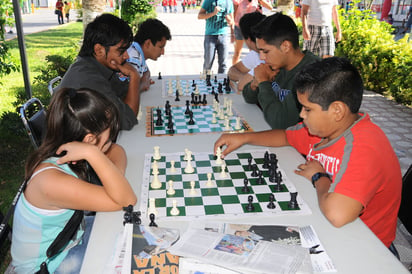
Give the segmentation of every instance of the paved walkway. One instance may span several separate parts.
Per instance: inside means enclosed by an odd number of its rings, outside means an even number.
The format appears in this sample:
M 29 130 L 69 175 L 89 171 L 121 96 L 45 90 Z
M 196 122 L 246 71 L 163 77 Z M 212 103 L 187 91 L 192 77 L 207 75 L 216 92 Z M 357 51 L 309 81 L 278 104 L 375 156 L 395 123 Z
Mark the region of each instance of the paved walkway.
M 197 9 L 190 9 L 184 14 L 180 12 L 176 14 L 164 13 L 158 8 L 158 19 L 162 21 L 170 28 L 172 35 L 172 40 L 167 43 L 164 56 L 160 57 L 156 62 L 149 60 L 148 64 L 151 70 L 153 76 L 157 76 L 160 71 L 162 75 L 179 75 L 198 74 L 202 71 L 203 57 L 203 37 L 205 20 L 197 20 Z M 402 173 L 405 173 L 407 169 L 412 163 L 412 109 L 408 107 L 398 104 L 380 95 L 373 92 L 365 91 L 361 108 L 362 111 L 368 112 L 374 122 L 382 128 L 388 137 L 399 159 L 401 165 Z M 56 16 L 51 9 L 41 9 L 30 15 L 23 15 L 23 26 L 25 34 L 36 32 L 58 26 L 57 20 Z M 395 243 L 401 255 L 401 261 L 409 265 L 412 261 L 411 237 L 401 225 L 398 230 L 397 238 Z M 218 71 L 216 61 L 213 68 L 214 72 Z M 385 155 L 382 155 L 382 161 L 385 161 Z M 233 55 L 233 48 L 228 54 Z M 243 55 L 248 50 L 243 49 Z

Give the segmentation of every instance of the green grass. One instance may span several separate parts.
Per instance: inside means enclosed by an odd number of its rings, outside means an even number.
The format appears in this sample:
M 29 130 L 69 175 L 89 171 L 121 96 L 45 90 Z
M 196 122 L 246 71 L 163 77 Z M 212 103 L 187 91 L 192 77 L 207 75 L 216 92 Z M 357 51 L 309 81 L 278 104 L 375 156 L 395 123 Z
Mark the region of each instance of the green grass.
M 20 94 L 24 94 L 24 84 L 23 75 L 21 71 L 14 72 L 0 79 L 0 186 L 0 209 L 5 215 L 24 177 L 24 163 L 27 156 L 33 149 L 19 117 L 16 113 L 17 106 L 21 104 L 22 99 L 16 99 Z M 61 55 L 71 50 L 78 44 L 81 39 L 83 31 L 83 24 L 78 22 L 74 22 L 69 24 L 65 24 L 54 29 L 25 36 L 25 43 L 31 83 L 33 83 L 34 78 L 40 74 L 40 68 L 45 68 L 47 55 Z M 0 273 L 4 273 L 11 259 L 9 251 L 10 243 L 7 243 L 0 248 Z M 10 47 L 10 52 L 17 64 L 20 63 L 20 56 L 17 39 L 15 39 L 7 42 Z M 43 85 L 35 84 L 32 87 L 33 93 L 37 96 L 48 96 L 48 90 Z M 28 99 L 23 97 L 24 100 Z
M 60 54 L 73 48 L 73 45 L 79 43 L 83 30 L 83 26 L 81 22 L 74 22 L 72 23 L 62 25 L 54 29 L 25 36 L 26 54 L 28 62 L 30 79 L 32 84 L 35 76 L 39 75 L 39 68 L 45 65 L 45 58 L 47 55 Z M 23 76 L 21 68 L 19 72 L 14 72 L 0 79 L 1 84 L 0 89 L 0 115 L 6 111 L 12 111 L 16 108 L 13 104 L 16 100 L 16 93 L 24 87 Z M 17 39 L 14 39 L 6 43 L 10 46 L 10 52 L 17 64 L 20 62 L 20 56 Z

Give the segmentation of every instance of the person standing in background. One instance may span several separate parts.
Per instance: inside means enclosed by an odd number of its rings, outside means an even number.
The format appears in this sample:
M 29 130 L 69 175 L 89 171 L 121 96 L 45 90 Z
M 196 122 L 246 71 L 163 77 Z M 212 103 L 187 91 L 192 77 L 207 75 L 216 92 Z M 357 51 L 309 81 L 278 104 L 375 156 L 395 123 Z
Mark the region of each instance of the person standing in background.
M 64 4 L 64 10 L 65 16 L 67 20 L 67 23 L 69 23 L 70 19 L 69 20 L 71 6 L 71 2 L 69 2 L 65 1 Z
M 58 23 L 60 24 L 64 24 L 63 11 L 64 4 L 63 4 L 62 0 L 58 0 L 56 3 L 55 8 L 55 12 L 58 18 Z
M 302 0 L 302 12 L 301 16 L 302 20 L 302 33 L 304 40 L 303 50 L 308 50 L 322 58 L 330 57 L 334 55 L 335 47 L 335 43 L 339 42 L 342 37 L 337 8 L 339 4 L 337 0 Z M 333 36 L 333 32 L 332 19 L 337 30 L 334 40 Z
M 247 13 L 251 13 L 257 11 L 261 11 L 261 7 L 263 7 L 271 10 L 272 8 L 270 1 L 266 0 L 233 0 L 234 10 L 234 20 L 235 24 L 234 31 L 234 53 L 232 59 L 232 65 L 236 64 L 239 60 L 244 41 L 241 31 L 239 27 L 239 22 L 242 16 Z
M 198 19 L 202 19 L 206 20 L 204 44 L 204 60 L 203 71 L 205 72 L 209 71 L 212 67 L 216 51 L 218 55 L 218 73 L 226 73 L 227 67 L 226 60 L 228 56 L 229 36 L 233 27 L 233 4 L 232 0 L 204 0 L 201 8 L 198 14 Z

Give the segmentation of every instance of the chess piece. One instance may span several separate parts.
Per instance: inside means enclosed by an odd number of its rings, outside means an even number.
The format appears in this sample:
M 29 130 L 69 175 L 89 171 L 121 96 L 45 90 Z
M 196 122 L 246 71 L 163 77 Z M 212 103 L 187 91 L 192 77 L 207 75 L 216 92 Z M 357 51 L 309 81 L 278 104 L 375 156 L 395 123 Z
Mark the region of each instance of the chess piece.
M 156 110 L 157 115 L 156 113 L 157 118 L 156 122 L 156 126 L 161 126 L 163 125 L 163 121 L 161 113 L 161 111 L 158 107 Z
M 154 214 L 157 215 L 158 213 L 158 212 L 155 206 L 155 200 L 154 198 L 150 198 L 149 201 L 149 206 L 147 214 L 150 216 L 150 214 Z
M 176 94 L 175 101 L 180 101 L 179 95 L 179 91 L 177 90 L 176 89 L 175 96 Z
M 239 130 L 242 129 L 241 122 L 240 121 L 240 117 L 239 116 L 237 117 L 236 118 L 235 130 Z
M 221 148 L 219 147 L 218 146 L 216 153 L 216 162 L 215 160 L 216 165 L 221 165 L 223 162 L 221 158 L 222 154 Z
M 190 157 L 188 157 L 187 164 L 184 170 L 186 172 L 184 173 L 189 173 L 189 174 L 194 172 L 194 168 L 192 167 L 191 160 L 191 153 L 189 150 L 190 154 L 189 155 Z
M 255 210 L 255 208 L 253 204 L 253 197 L 254 196 L 250 195 L 248 197 L 248 205 L 246 206 L 246 210 L 249 212 L 251 212 Z
M 189 193 L 190 195 L 195 196 L 198 194 L 195 188 L 195 181 L 190 181 L 190 188 L 191 186 Z
M 253 177 L 257 177 L 258 175 L 258 169 L 257 164 L 253 164 L 252 167 L 252 171 L 251 176 Z
M 154 160 L 160 160 L 161 158 L 160 151 L 160 147 L 158 146 L 154 146 L 154 150 L 153 157 Z
M 226 178 L 227 176 L 226 172 L 225 171 L 226 167 L 225 163 L 222 163 L 221 167 L 221 171 L 220 176 L 222 178 Z
M 298 193 L 296 192 L 291 192 L 290 194 L 291 198 L 288 204 L 288 208 L 291 209 L 298 209 L 297 196 Z
M 218 123 L 217 122 L 216 118 L 216 114 L 214 113 L 212 113 L 212 121 L 210 121 L 214 124 Z
M 206 185 L 207 187 L 211 187 L 213 186 L 212 177 L 212 173 L 207 173 L 207 180 L 208 178 Z
M 271 193 L 269 196 L 269 202 L 267 206 L 267 208 L 272 209 L 276 208 L 276 206 L 274 202 L 274 195 Z
M 188 115 L 189 114 L 191 110 L 190 109 L 190 104 L 189 100 L 186 100 L 186 106 L 185 115 Z
M 168 181 L 169 187 L 167 191 L 167 194 L 171 196 L 175 194 L 176 193 L 174 188 L 173 187 L 173 181 L 171 180 Z
M 250 192 L 250 188 L 248 186 L 248 179 L 246 178 L 244 178 L 244 185 L 241 190 L 242 190 L 243 193 L 248 193 Z
M 170 214 L 174 216 L 180 215 L 179 214 L 180 212 L 178 208 L 177 207 L 177 200 L 173 200 L 172 203 L 172 209 L 170 210 Z
M 263 173 L 260 169 L 258 172 L 258 178 L 256 182 L 261 185 L 262 184 L 264 184 L 264 179 L 262 175 L 263 175 Z
M 248 163 L 247 169 L 250 170 L 252 169 L 252 157 L 250 157 L 247 159 Z
M 176 173 L 175 162 L 174 160 L 171 160 L 170 165 L 171 163 L 170 172 L 171 173 Z
M 189 113 L 189 118 L 188 125 L 194 125 L 195 123 L 195 121 L 193 119 L 193 113 L 191 110 Z
M 155 159 L 152 165 L 152 173 L 153 175 L 157 175 L 159 174 L 158 165 L 156 160 Z
M 162 79 L 161 72 L 158 73 L 158 78 L 159 80 Z
M 230 121 L 226 116 L 225 121 L 225 125 L 224 129 L 227 130 L 231 130 L 232 129 L 230 125 Z
M 150 220 L 149 226 L 152 227 L 158 227 L 158 225 L 154 222 L 155 218 L 155 214 L 151 213 L 149 216 Z
M 160 181 L 158 177 L 158 174 L 154 174 L 153 179 L 150 185 L 152 189 L 158 189 L 162 187 L 162 183 Z

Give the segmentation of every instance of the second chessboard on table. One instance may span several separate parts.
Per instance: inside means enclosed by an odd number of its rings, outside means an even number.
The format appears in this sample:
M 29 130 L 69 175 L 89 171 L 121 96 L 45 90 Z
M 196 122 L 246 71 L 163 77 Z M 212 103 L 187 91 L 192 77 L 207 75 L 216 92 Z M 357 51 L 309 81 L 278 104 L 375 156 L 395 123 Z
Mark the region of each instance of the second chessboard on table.
M 179 153 L 160 153 L 156 158 L 154 154 L 145 154 L 143 180 L 141 185 L 140 208 L 143 217 L 148 218 L 150 211 L 150 203 L 154 204 L 156 219 L 166 218 L 171 219 L 184 219 L 210 217 L 220 217 L 273 216 L 283 214 L 311 214 L 311 210 L 298 193 L 295 187 L 276 160 L 276 169 L 278 181 L 270 175 L 269 168 L 265 166 L 265 150 L 232 152 L 223 159 L 224 165 L 216 163 L 216 156 L 208 153 L 191 152 L 191 160 L 190 164 L 193 169 L 193 173 L 185 173 L 188 162 L 185 158 L 187 154 L 183 152 Z M 174 217 L 171 211 L 175 202 L 179 213 Z M 173 182 L 174 195 L 169 195 L 170 180 Z M 272 208 L 268 207 L 271 193 L 274 198 Z M 158 188 L 152 187 L 155 179 L 160 184 Z M 248 191 L 245 191 L 245 179 L 248 180 Z M 247 208 L 252 203 L 253 211 Z M 258 174 L 262 175 L 253 176 L 254 171 Z M 295 204 L 290 207 L 293 199 Z M 221 174 L 224 167 L 224 175 Z M 252 202 L 248 202 L 251 196 Z
M 190 134 L 234 132 L 244 132 L 253 130 L 246 121 L 232 106 L 229 100 L 224 100 L 223 104 L 220 104 L 215 100 L 213 104 L 192 104 L 186 99 L 186 106 L 177 106 L 169 105 L 170 113 L 166 113 L 168 101 L 167 100 L 165 107 L 147 107 L 146 112 L 146 137 L 156 136 Z M 191 117 L 187 110 L 192 112 Z M 161 123 L 159 122 L 160 117 Z
M 211 75 L 210 80 L 205 76 L 201 75 L 181 76 L 162 76 L 162 97 L 176 97 L 176 90 L 178 90 L 180 96 L 190 96 L 192 92 L 197 95 L 210 94 L 216 93 L 225 94 L 232 94 L 237 92 L 229 85 L 227 75 L 220 74 L 216 75 Z

